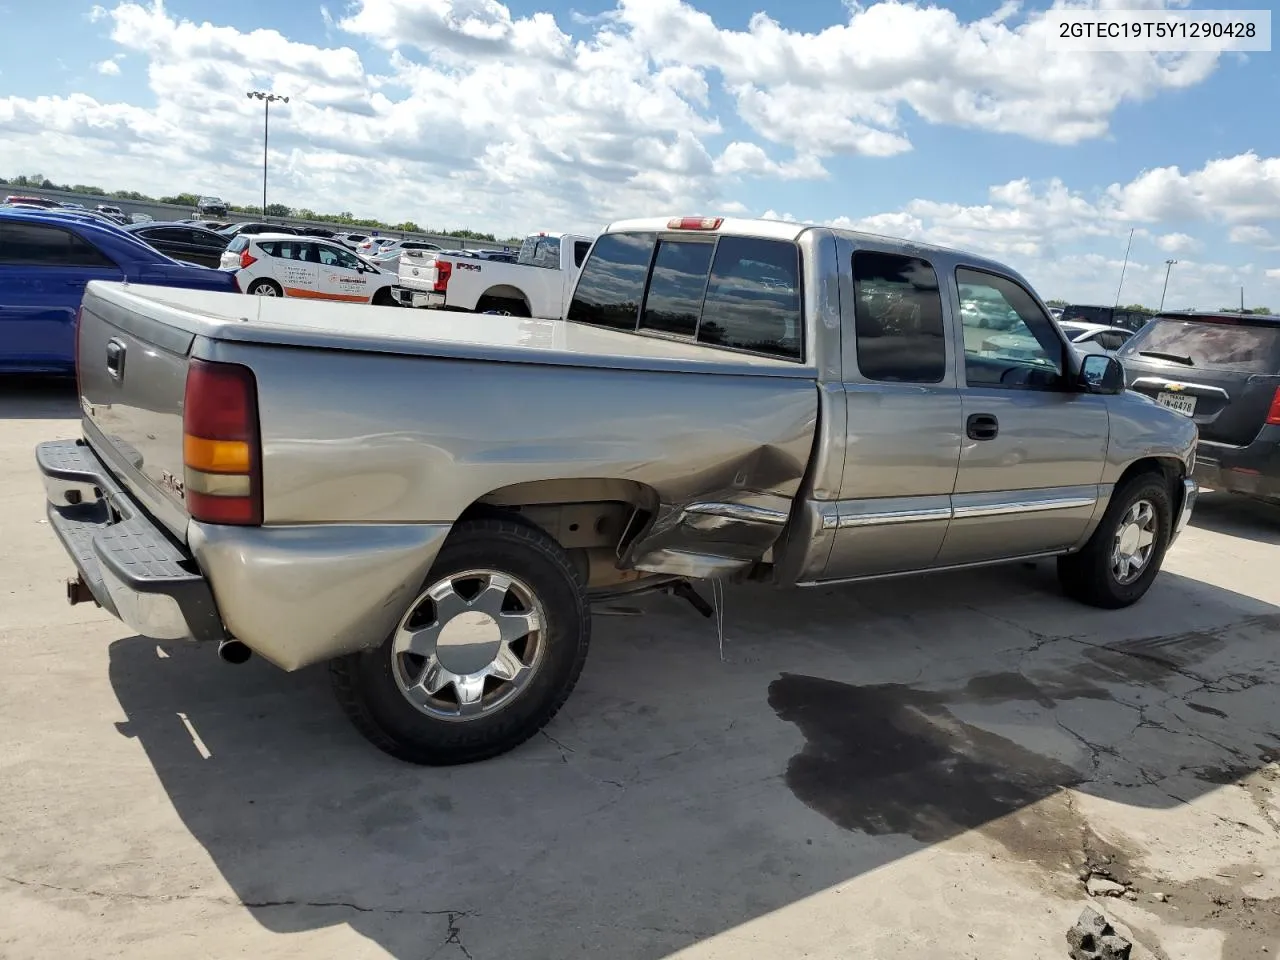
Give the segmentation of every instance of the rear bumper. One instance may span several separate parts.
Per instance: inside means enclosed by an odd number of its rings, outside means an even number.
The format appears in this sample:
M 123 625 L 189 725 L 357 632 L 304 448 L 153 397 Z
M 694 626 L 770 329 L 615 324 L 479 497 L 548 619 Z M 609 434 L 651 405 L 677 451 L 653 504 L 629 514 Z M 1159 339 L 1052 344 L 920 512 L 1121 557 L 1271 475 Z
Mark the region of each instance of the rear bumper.
M 81 440 L 43 443 L 35 453 L 45 484 L 50 522 L 96 602 L 142 636 L 165 640 L 221 640 L 232 636 L 280 668 L 293 670 L 382 643 L 413 600 L 452 526 L 448 524 L 318 524 L 245 527 L 189 522 L 186 546 L 173 541 L 117 482 L 89 445 Z
M 162 640 L 221 640 L 226 636 L 209 586 L 185 551 L 162 531 L 119 485 L 89 446 L 82 441 L 57 441 L 38 445 L 35 455 L 44 480 L 49 523 L 77 568 L 78 574 L 98 604 L 141 635 Z
M 1280 426 L 1269 425 L 1263 427 L 1254 441 L 1248 447 L 1239 447 L 1203 440 L 1199 442 L 1194 476 L 1207 487 L 1267 500 L 1280 500 Z

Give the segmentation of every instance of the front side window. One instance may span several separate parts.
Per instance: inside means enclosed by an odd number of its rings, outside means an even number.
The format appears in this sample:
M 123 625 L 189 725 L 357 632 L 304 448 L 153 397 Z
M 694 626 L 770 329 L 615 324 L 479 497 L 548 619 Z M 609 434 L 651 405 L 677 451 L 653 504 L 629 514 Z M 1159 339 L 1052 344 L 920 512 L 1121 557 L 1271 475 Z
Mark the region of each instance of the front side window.
M 353 254 L 325 244 L 313 244 L 318 253 L 318 261 L 324 265 L 354 270 L 359 270 L 360 260 Z
M 600 237 L 586 262 L 567 312 L 567 320 L 628 331 L 636 330 L 640 306 L 644 296 L 648 269 L 656 239 L 653 233 L 633 234 L 614 233 Z
M 956 272 L 965 349 L 966 382 L 970 386 L 996 387 L 1014 389 L 1061 389 L 1064 375 L 1064 347 L 1049 317 L 1041 310 L 1030 293 L 1013 280 L 1000 275 L 959 267 Z
M 937 277 L 933 265 L 921 259 L 871 251 L 857 251 L 852 258 L 855 299 L 855 325 L 858 368 L 867 379 L 884 382 L 937 383 L 944 379 L 946 368 L 945 330 Z

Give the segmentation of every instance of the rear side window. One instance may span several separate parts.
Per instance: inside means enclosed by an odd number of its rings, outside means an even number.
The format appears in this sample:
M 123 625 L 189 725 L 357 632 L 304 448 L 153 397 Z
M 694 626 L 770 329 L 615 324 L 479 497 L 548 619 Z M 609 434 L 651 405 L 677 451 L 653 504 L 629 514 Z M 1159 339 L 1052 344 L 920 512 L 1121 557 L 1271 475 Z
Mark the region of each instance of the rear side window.
M 936 273 L 931 263 L 920 259 L 871 251 L 858 251 L 852 257 L 855 299 L 855 324 L 858 368 L 866 379 L 885 382 L 937 383 L 943 380 L 946 369 L 945 335 L 941 300 Z
M 57 267 L 115 267 L 114 263 L 94 246 L 68 230 L 53 226 L 31 223 L 8 222 L 0 224 L 0 264 Z
M 789 241 L 723 236 L 716 245 L 716 253 L 697 336 L 698 341 L 796 360 L 803 359 L 803 346 L 800 292 L 799 249 Z
M 575 267 L 581 267 L 590 249 L 591 245 L 589 241 L 575 241 L 574 248 L 574 261 Z
M 715 240 L 658 240 L 654 233 L 603 235 L 594 242 L 567 314 L 569 320 L 637 332 L 651 331 L 693 338 L 698 342 L 798 360 L 803 356 L 798 247 L 787 241 L 725 236 Z
M 1181 364 L 1189 368 L 1195 367 L 1251 374 L 1280 375 L 1280 324 L 1249 324 L 1229 319 L 1221 321 L 1158 317 L 1129 339 L 1120 352 L 1126 356 L 1138 355 Z

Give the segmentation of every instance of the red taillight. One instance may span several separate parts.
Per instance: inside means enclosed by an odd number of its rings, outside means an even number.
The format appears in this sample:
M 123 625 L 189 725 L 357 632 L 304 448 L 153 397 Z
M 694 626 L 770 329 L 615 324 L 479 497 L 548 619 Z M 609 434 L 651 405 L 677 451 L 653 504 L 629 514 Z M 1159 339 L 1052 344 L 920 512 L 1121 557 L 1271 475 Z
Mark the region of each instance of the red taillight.
M 192 360 L 187 374 L 183 414 L 184 485 L 186 505 L 194 521 L 240 525 L 261 525 L 262 519 L 261 451 L 255 375 L 243 365 L 197 360 Z
M 447 287 L 451 276 L 452 268 L 452 262 L 436 260 L 436 278 L 433 291 L 442 293 L 447 292 Z
M 257 262 L 257 258 L 253 257 L 247 248 L 240 255 L 240 269 L 246 269 L 256 262 Z
M 668 223 L 668 229 L 675 230 L 717 230 L 723 222 L 723 218 L 684 217 L 671 219 Z
M 1265 422 L 1269 425 L 1280 425 L 1280 388 L 1278 386 L 1274 395 Z
M 81 386 L 80 367 L 79 363 L 80 353 L 80 339 L 83 310 L 82 306 L 77 308 L 74 324 L 73 362 L 75 374 L 77 391 L 78 396 L 83 397 Z

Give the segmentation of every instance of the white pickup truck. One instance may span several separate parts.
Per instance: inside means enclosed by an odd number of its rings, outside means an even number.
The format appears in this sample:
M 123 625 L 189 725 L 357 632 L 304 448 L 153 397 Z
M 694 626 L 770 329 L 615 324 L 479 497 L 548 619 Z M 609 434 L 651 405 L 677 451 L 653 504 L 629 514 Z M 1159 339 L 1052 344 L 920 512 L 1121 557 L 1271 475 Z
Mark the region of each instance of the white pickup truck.
M 481 312 L 492 311 L 516 316 L 561 319 L 582 265 L 591 246 L 591 237 L 545 232 L 530 235 L 523 240 L 516 263 L 502 262 L 464 253 L 423 250 L 405 250 L 401 258 L 399 268 L 399 301 L 406 306 Z

